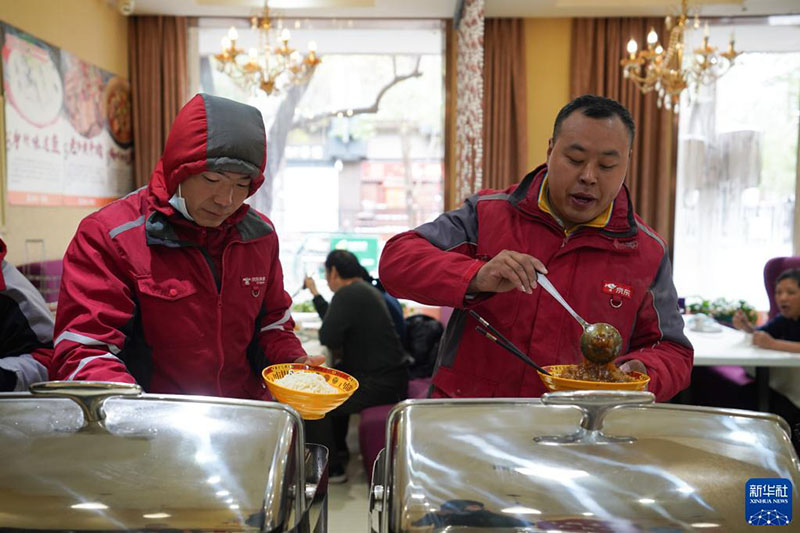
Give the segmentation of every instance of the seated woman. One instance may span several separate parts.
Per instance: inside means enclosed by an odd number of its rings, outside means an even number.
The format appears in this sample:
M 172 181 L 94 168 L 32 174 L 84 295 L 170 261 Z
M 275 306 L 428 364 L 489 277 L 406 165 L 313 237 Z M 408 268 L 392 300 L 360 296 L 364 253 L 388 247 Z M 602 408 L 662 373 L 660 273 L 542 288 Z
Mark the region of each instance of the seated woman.
M 775 298 L 780 313 L 758 329 L 749 322 L 744 313 L 740 310 L 734 315 L 733 325 L 738 329 L 753 333 L 753 344 L 762 348 L 789 352 L 800 353 L 800 269 L 789 269 L 780 274 L 777 279 L 775 291 Z M 800 369 L 788 368 L 777 372 L 772 372 L 770 376 L 770 386 L 772 390 L 770 402 L 772 411 L 786 419 L 792 428 L 795 447 L 800 452 L 800 393 Z
M 314 305 L 323 320 L 319 333 L 320 342 L 332 351 L 335 367 L 355 377 L 359 382 L 359 388 L 348 400 L 321 420 L 306 422 L 307 441 L 323 444 L 329 448 L 330 482 L 346 482 L 345 468 L 348 456 L 346 438 L 349 416 L 371 406 L 398 402 L 406 397 L 408 374 L 400 341 L 386 303 L 380 292 L 363 278 L 364 269 L 352 253 L 342 250 L 334 250 L 328 255 L 325 262 L 326 280 L 334 295 L 329 305 L 320 294 L 313 280 L 306 278 L 304 285 L 314 296 Z

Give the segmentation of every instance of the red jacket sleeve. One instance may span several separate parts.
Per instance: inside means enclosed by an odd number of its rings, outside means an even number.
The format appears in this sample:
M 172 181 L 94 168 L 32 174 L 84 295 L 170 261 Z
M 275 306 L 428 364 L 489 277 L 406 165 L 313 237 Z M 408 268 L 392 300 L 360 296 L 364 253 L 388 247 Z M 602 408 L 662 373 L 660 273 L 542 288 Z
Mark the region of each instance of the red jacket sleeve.
M 629 352 L 620 358 L 621 362 L 635 358 L 643 362 L 651 378 L 648 390 L 654 393 L 658 402 L 666 402 L 690 384 L 694 350 L 690 342 L 683 333 L 684 323 L 677 304 L 677 293 L 672 280 L 670 263 L 665 253 L 656 276 L 637 314 L 636 324 L 632 333 Z
M 389 293 L 397 297 L 406 298 L 425 304 L 462 308 L 469 283 L 485 262 L 476 257 L 477 228 L 476 195 L 467 200 L 462 208 L 442 214 L 434 221 L 395 236 L 386 243 L 380 259 L 379 278 Z
M 270 277 L 267 281 L 267 287 L 264 299 L 264 306 L 259 327 L 259 345 L 270 364 L 286 363 L 292 362 L 306 354 L 299 339 L 294 332 L 294 322 L 291 316 L 292 299 L 284 289 L 282 269 L 279 259 L 279 250 L 276 237 L 276 243 L 270 269 Z
M 134 379 L 128 372 L 125 365 L 117 356 L 124 346 L 125 336 L 122 329 L 132 318 L 135 309 L 131 284 L 118 260 L 119 255 L 106 229 L 90 216 L 81 223 L 64 257 L 63 271 L 55 329 L 55 348 L 52 366 L 57 380 L 90 380 L 135 383 Z

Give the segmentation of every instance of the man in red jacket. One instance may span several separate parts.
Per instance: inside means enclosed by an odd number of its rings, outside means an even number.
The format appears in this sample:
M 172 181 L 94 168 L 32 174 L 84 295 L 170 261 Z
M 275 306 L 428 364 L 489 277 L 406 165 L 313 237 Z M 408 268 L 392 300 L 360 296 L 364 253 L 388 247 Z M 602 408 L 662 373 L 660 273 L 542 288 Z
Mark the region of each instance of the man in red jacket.
M 684 335 L 667 250 L 663 240 L 635 214 L 627 188 L 623 186 L 630 159 L 635 126 L 629 112 L 616 101 L 587 94 L 570 102 L 558 113 L 547 151 L 547 163 L 532 171 L 520 183 L 502 191 L 484 190 L 467 199 L 463 207 L 443 214 L 434 221 L 393 237 L 385 246 L 380 263 L 380 279 L 392 294 L 427 304 L 455 307 L 442 340 L 433 381 L 435 397 L 536 397 L 545 391 L 536 371 L 475 332 L 477 322 L 464 311 L 474 309 L 540 365 L 577 363 L 583 359 L 579 346 L 581 327 L 550 295 L 536 289 L 537 272 L 544 273 L 579 314 L 588 321 L 614 324 L 623 337 L 623 355 L 617 360 L 623 370 L 645 371 L 651 376 L 650 389 L 660 401 L 666 401 L 689 384 L 694 349 Z
M 188 102 L 175 119 L 163 154 L 147 186 L 84 218 L 66 253 L 56 322 L 54 363 L 57 379 L 136 382 L 149 392 L 195 394 L 255 399 L 267 397 L 259 372 L 270 363 L 306 361 L 304 350 L 293 332 L 289 295 L 284 291 L 277 236 L 269 219 L 242 202 L 262 185 L 266 156 L 266 139 L 263 118 L 256 108 L 222 98 L 200 94 Z M 310 362 L 320 363 L 320 355 Z

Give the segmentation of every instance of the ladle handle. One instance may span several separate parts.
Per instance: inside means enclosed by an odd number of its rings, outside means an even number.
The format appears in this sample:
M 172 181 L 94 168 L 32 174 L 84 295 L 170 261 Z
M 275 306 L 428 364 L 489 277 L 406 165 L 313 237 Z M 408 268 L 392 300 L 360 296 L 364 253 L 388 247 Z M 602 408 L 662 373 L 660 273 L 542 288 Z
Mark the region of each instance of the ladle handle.
M 537 272 L 537 283 L 543 288 L 559 302 L 581 325 L 585 330 L 589 325 L 587 322 L 575 312 L 573 308 L 569 305 L 555 288 L 544 274 Z

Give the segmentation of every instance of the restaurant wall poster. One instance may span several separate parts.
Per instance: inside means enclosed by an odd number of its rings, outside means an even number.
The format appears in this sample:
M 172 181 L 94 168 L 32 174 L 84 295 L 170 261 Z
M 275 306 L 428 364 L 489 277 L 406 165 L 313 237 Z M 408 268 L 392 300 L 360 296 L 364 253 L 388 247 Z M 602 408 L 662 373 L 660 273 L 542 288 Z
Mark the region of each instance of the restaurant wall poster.
M 132 124 L 130 88 L 126 80 L 78 58 L 69 52 L 50 45 L 10 25 L 0 23 L 0 42 L 2 46 L 2 70 L 4 94 L 6 166 L 6 193 L 9 204 L 20 205 L 98 207 L 126 194 L 133 189 L 132 158 Z

